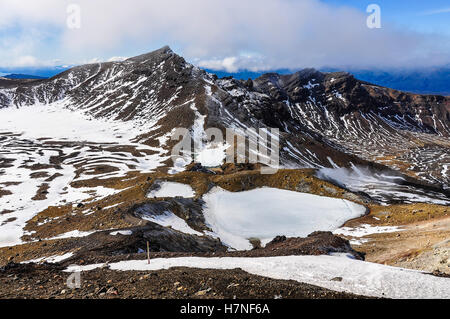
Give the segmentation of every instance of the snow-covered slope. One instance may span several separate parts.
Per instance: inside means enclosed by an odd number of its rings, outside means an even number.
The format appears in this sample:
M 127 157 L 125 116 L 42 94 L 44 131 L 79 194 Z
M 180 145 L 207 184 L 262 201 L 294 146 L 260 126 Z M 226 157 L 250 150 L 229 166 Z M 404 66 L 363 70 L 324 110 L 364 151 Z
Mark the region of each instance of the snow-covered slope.
M 160 154 L 168 155 L 174 143 L 169 137 L 175 127 L 189 128 L 193 136 L 202 148 L 196 155 L 197 160 L 209 166 L 219 164 L 224 156 L 224 144 L 212 150 L 204 140 L 206 127 L 216 127 L 225 132 L 225 128 L 231 128 L 243 135 L 248 128 L 258 129 L 274 127 L 280 130 L 280 155 L 281 165 L 287 167 L 348 167 L 352 165 L 373 166 L 377 169 L 398 170 L 412 178 L 447 188 L 450 182 L 447 168 L 450 164 L 449 152 L 450 118 L 450 101 L 448 97 L 409 94 L 372 85 L 357 80 L 347 73 L 322 73 L 312 69 L 306 69 L 291 75 L 266 74 L 255 80 L 243 81 L 228 78 L 220 79 L 188 63 L 165 46 L 156 51 L 119 62 L 111 62 L 85 65 L 73 68 L 47 80 L 36 80 L 29 82 L 0 83 L 0 108 L 46 105 L 51 104 L 60 109 L 76 110 L 96 119 L 130 123 L 140 129 L 134 140 L 163 150 Z M 188 161 L 182 161 L 172 171 L 179 172 Z M 163 165 L 173 166 L 169 161 Z M 250 138 L 255 141 L 257 134 Z
M 416 178 L 448 187 L 450 180 L 446 168 L 450 162 L 450 98 L 439 96 L 414 95 L 376 86 L 359 81 L 348 73 L 322 73 L 312 69 L 306 69 L 291 75 L 266 74 L 255 80 L 244 82 L 231 79 L 217 80 L 218 85 L 222 90 L 215 94 L 217 100 L 227 100 L 228 109 L 233 111 L 234 119 L 226 120 L 238 126 L 246 125 L 250 127 L 262 122 L 269 126 L 279 127 L 282 133 L 282 158 L 286 165 L 314 167 L 331 167 L 330 159 L 339 166 L 349 167 L 349 161 L 357 165 L 359 160 L 343 156 L 342 153 L 352 155 L 359 159 L 382 164 Z M 229 95 L 226 99 L 223 91 Z
M 132 142 L 133 138 L 140 133 L 140 128 L 128 123 L 87 117 L 83 112 L 66 110 L 56 102 L 50 105 L 25 106 L 19 109 L 13 108 L 0 109 L 0 120 L 2 124 L 0 130 L 0 247 L 21 243 L 24 224 L 35 215 L 51 206 L 57 206 L 102 198 L 120 191 L 102 185 L 87 187 L 76 187 L 77 183 L 94 178 L 101 181 L 110 178 L 126 176 L 130 171 L 149 172 L 159 167 L 166 158 L 162 149 Z
M 110 269 L 125 271 L 132 270 L 143 271 L 165 269 L 173 267 L 187 267 L 209 269 L 232 269 L 239 268 L 250 273 L 277 279 L 294 280 L 311 284 L 338 291 L 344 291 L 362 295 L 389 298 L 413 299 L 422 298 L 433 298 L 446 299 L 450 298 L 450 291 L 449 278 L 437 277 L 417 271 L 371 263 L 352 259 L 345 255 L 339 255 L 333 256 L 321 255 L 319 256 L 293 256 L 271 257 L 255 257 L 251 258 L 239 257 L 209 258 L 195 257 L 152 259 L 149 265 L 146 260 L 130 260 L 109 264 Z M 87 271 L 104 266 L 103 264 L 93 264 L 95 265 L 75 266 L 70 267 L 65 271 Z

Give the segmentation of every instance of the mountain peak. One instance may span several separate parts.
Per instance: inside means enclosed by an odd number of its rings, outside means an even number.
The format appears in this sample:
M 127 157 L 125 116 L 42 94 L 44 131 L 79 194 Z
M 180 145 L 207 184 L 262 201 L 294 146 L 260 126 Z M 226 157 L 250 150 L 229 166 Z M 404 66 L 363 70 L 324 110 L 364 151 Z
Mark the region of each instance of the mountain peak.
M 141 62 L 149 59 L 160 58 L 166 57 L 171 55 L 174 54 L 174 53 L 170 47 L 166 45 L 167 46 L 165 46 L 161 48 L 144 54 L 133 57 L 126 60 L 127 61 Z

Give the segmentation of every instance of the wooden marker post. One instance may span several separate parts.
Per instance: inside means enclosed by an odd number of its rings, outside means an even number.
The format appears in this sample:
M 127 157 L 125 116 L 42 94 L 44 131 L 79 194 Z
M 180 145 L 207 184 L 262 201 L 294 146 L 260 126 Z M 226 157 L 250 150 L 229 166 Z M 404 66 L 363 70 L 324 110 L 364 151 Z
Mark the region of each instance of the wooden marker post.
M 149 243 L 147 240 L 147 250 L 148 264 L 150 264 L 150 252 Z

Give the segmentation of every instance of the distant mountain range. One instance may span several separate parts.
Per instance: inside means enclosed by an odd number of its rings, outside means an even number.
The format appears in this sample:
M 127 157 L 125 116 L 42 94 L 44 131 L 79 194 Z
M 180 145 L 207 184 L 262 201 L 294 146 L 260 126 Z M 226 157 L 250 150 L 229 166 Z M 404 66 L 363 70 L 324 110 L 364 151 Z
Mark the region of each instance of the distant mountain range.
M 3 76 L 4 78 L 13 79 L 45 79 L 48 77 L 43 77 L 34 75 L 20 74 L 11 74 Z
M 345 70 L 352 74 L 358 79 L 394 89 L 415 93 L 426 94 L 431 94 L 450 95 L 450 66 L 444 66 L 446 67 L 435 68 L 408 70 L 359 70 L 353 69 Z M 334 69 L 324 70 L 334 72 L 339 70 Z
M 410 70 L 403 69 L 395 70 L 379 70 L 367 69 L 345 68 L 333 68 L 329 67 L 320 69 L 321 72 L 334 72 L 345 71 L 354 75 L 357 79 L 398 90 L 414 93 L 423 94 L 427 94 L 450 95 L 450 65 L 431 68 L 421 68 Z M 69 66 L 55 66 L 53 67 L 28 68 L 0 69 L 0 76 L 12 79 L 39 79 L 52 77 L 70 68 Z M 290 74 L 299 70 L 279 69 L 267 71 L 257 71 L 243 70 L 236 72 L 230 72 L 206 69 L 207 72 L 215 74 L 220 78 L 231 76 L 236 79 L 255 79 L 266 73 L 276 73 L 282 75 Z
M 7 77 L 7 78 L 11 75 L 21 75 L 26 76 L 27 79 L 45 78 L 49 78 L 54 76 L 70 68 L 72 66 L 54 66 L 50 67 L 31 67 L 9 68 L 0 68 L 0 77 Z M 18 78 L 13 78 L 16 79 Z
M 423 69 L 407 70 L 377 70 L 357 69 L 347 68 L 349 69 L 324 68 L 319 70 L 323 72 L 332 72 L 345 71 L 354 75 L 357 79 L 398 90 L 414 93 L 423 94 L 427 94 L 450 95 L 450 66 L 438 68 Z M 237 79 L 255 79 L 266 73 L 290 74 L 293 70 L 281 69 L 271 71 L 257 72 L 246 70 L 232 73 L 224 71 L 208 70 L 208 72 L 216 74 L 219 78 L 231 76 Z

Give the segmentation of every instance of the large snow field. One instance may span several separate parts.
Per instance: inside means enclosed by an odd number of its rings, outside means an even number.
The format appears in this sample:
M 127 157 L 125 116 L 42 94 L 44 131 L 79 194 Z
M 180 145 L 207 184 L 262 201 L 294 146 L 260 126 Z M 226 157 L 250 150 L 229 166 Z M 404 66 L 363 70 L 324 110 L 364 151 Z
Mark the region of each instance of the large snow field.
M 422 273 L 418 271 L 394 267 L 351 259 L 347 255 L 339 254 L 340 255 L 259 257 L 250 258 L 246 257 L 224 257 L 220 258 L 196 257 L 166 258 L 152 259 L 149 265 L 146 260 L 130 260 L 109 264 L 110 269 L 122 271 L 134 270 L 139 271 L 152 271 L 174 267 L 186 267 L 208 269 L 231 269 L 240 268 L 252 274 L 278 279 L 292 280 L 315 285 L 337 291 L 343 291 L 368 296 L 391 298 L 437 298 L 446 299 L 450 298 L 450 278 L 438 277 Z M 103 263 L 83 266 L 70 266 L 66 272 L 85 271 L 103 267 Z M 331 279 L 341 277 L 341 281 Z
M 18 134 L 14 140 L 9 139 L 9 145 L 20 143 L 25 140 L 34 142 L 38 148 L 43 141 L 50 142 L 62 142 L 55 146 L 55 152 L 62 148 L 63 154 L 80 153 L 66 163 L 75 164 L 87 159 L 90 161 L 86 167 L 104 164 L 118 168 L 117 172 L 105 174 L 105 177 L 123 177 L 131 165 L 137 170 L 144 172 L 152 172 L 155 168 L 162 166 L 162 162 L 168 158 L 164 149 L 145 145 L 134 141 L 136 137 L 143 133 L 156 129 L 151 121 L 145 125 L 135 123 L 131 121 L 117 121 L 93 118 L 78 110 L 70 110 L 65 106 L 67 101 L 63 100 L 47 105 L 39 104 L 17 108 L 10 107 L 0 110 L 0 135 L 8 133 Z M 123 152 L 108 150 L 109 146 L 126 146 L 134 148 L 141 155 L 133 157 Z M 152 152 L 157 154 L 148 155 L 146 151 Z M 63 143 L 67 141 L 72 143 L 69 145 Z
M 18 108 L 12 107 L 0 109 L 0 132 L 10 132 L 21 133 L 23 138 L 35 139 L 40 138 L 50 138 L 54 140 L 84 141 L 100 143 L 110 143 L 125 142 L 138 135 L 143 128 L 135 125 L 131 122 L 124 122 L 103 120 L 89 117 L 80 111 L 70 110 L 65 107 L 64 102 L 54 102 L 56 103 L 46 105 L 42 104 L 38 104 L 30 106 L 25 106 Z
M 0 197 L 0 211 L 12 211 L 6 214 L 0 214 L 0 247 L 17 245 L 22 243 L 21 237 L 26 233 L 23 230 L 27 222 L 37 214 L 50 206 L 58 206 L 73 202 L 85 201 L 91 198 L 99 198 L 109 196 L 119 191 L 107 188 L 101 186 L 89 188 L 75 188 L 70 186 L 71 181 L 73 181 L 75 175 L 73 166 L 67 165 L 61 165 L 62 169 L 45 169 L 51 175 L 58 173 L 62 175 L 52 180 L 47 182 L 45 177 L 37 178 L 33 178 L 29 175 L 34 172 L 28 169 L 18 167 L 31 157 L 16 156 L 14 166 L 0 169 L 0 187 L 12 193 Z M 46 183 L 50 186 L 47 190 L 46 198 L 42 200 L 35 200 L 33 199 L 42 183 Z M 11 182 L 18 183 L 12 185 L 2 186 Z
M 252 249 L 249 238 L 259 238 L 264 245 L 278 235 L 284 235 L 290 237 L 304 237 L 315 231 L 333 231 L 343 225 L 347 220 L 363 216 L 366 211 L 365 207 L 347 200 L 325 197 L 316 195 L 273 188 L 262 188 L 240 192 L 229 192 L 218 187 L 215 187 L 203 197 L 205 204 L 204 214 L 206 222 L 216 236 L 220 238 L 222 242 L 232 248 L 239 250 Z
M 57 206 L 84 201 L 93 198 L 99 199 L 116 193 L 118 190 L 103 187 L 73 188 L 70 183 L 95 177 L 101 179 L 125 176 L 131 169 L 143 172 L 152 172 L 168 158 L 165 150 L 134 142 L 133 139 L 144 131 L 148 132 L 149 127 L 137 126 L 131 122 L 113 121 L 92 118 L 78 111 L 66 109 L 63 101 L 47 105 L 37 105 L 18 108 L 11 107 L 0 110 L 0 188 L 5 192 L 0 198 L 0 212 L 9 212 L 0 215 L 0 247 L 15 245 L 23 242 L 19 239 L 24 235 L 23 228 L 27 221 L 50 206 Z M 48 184 L 48 189 L 44 199 L 33 199 L 43 184 Z M 114 167 L 113 171 L 93 175 L 97 166 Z M 115 151 L 114 146 L 125 146 L 140 154 L 140 156 L 133 156 L 119 148 Z M 51 163 L 51 156 L 62 158 L 62 162 L 57 165 Z

